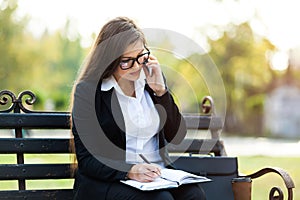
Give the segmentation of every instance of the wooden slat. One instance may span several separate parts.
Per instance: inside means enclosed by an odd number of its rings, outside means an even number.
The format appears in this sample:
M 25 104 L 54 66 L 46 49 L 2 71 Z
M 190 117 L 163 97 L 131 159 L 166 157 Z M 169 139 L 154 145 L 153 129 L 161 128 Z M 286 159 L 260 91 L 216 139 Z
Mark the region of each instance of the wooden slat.
M 199 175 L 210 176 L 226 176 L 231 175 L 238 176 L 238 162 L 236 157 L 208 157 L 210 156 L 202 157 L 194 157 L 180 156 L 182 157 L 171 156 L 171 158 L 178 169 L 182 169 Z M 220 164 L 222 164 L 221 168 Z
M 0 129 L 8 129 L 21 128 L 48 129 L 69 129 L 70 127 L 69 121 L 70 121 L 70 113 L 62 113 L 56 112 L 58 113 L 28 113 L 24 114 L 16 113 L 0 113 Z M 217 129 L 221 129 L 223 125 L 221 118 L 217 117 L 212 117 L 208 115 L 199 115 L 183 114 L 188 129 L 213 129 L 213 130 Z
M 73 190 L 71 189 L 60 189 L 56 190 L 36 190 L 10 191 L 0 191 L 0 200 L 25 200 L 23 199 L 32 200 L 69 200 L 73 199 Z
M 0 153 L 59 153 L 70 153 L 69 149 L 69 145 L 70 139 L 48 139 L 26 138 L 2 138 L 0 141 Z M 219 155 L 223 147 L 221 141 L 214 139 L 187 139 L 178 145 L 168 145 L 168 151 L 174 153 L 178 152 L 197 153 L 203 154 L 212 153 Z
M 44 113 L 0 113 L 0 129 L 57 129 L 70 129 L 70 113 L 54 112 L 56 113 Z M 71 164 L 0 164 L 0 180 L 23 180 L 46 179 L 64 179 L 73 178 L 71 174 Z M 19 155 L 26 153 L 38 154 L 43 153 L 69 153 L 69 139 L 47 138 L 0 138 L 0 153 L 15 153 Z M 0 191 L 0 200 L 15 199 L 34 199 L 38 200 L 67 199 L 72 199 L 73 193 L 72 189 L 60 190 L 32 190 Z M 184 152 L 189 153 L 206 154 L 212 152 L 216 155 L 220 155 L 220 152 L 223 151 L 223 145 L 221 141 L 212 139 L 207 139 L 203 140 L 185 140 L 179 145 L 171 145 L 167 147 L 171 153 L 179 153 Z M 222 129 L 223 124 L 221 118 L 209 116 L 210 115 L 183 114 L 188 129 L 192 129 L 205 130 L 209 129 L 213 131 Z
M 70 168 L 70 164 L 0 164 L 0 180 L 6 180 L 27 179 L 58 179 L 69 178 L 71 177 Z
M 213 117 L 209 115 L 198 115 L 184 114 L 183 116 L 186 122 L 187 128 L 190 129 L 206 130 L 209 129 L 214 130 L 218 130 L 222 129 L 223 125 L 222 121 L 220 117 Z
M 19 128 L 21 127 L 31 129 L 29 128 L 38 129 L 45 129 L 43 128 L 52 129 L 69 129 L 70 125 L 69 124 L 70 114 L 64 113 L 28 113 L 24 114 L 20 113 L 1 113 L 0 116 L 0 128 L 10 129 Z
M 59 139 L 55 138 L 51 139 L 37 138 L 0 138 L 0 153 L 69 153 L 69 143 L 70 139 Z
M 172 144 L 168 145 L 168 151 L 171 153 L 183 153 L 181 152 L 189 153 L 202 154 L 206 154 L 213 153 L 218 156 L 220 155 L 223 150 L 224 152 L 224 147 L 222 141 L 221 141 L 214 139 L 187 139 L 183 141 L 178 145 L 174 145 Z
M 39 179 L 60 178 L 70 178 L 70 164 L 19 164 L 21 165 L 13 164 L 2 164 L 0 167 L 0 180 L 11 180 L 19 178 L 22 179 Z M 181 144 L 177 145 L 169 145 L 168 149 L 170 153 L 179 153 L 183 152 L 200 154 L 215 153 L 215 155 L 219 155 L 222 150 L 223 146 L 221 141 L 212 139 L 208 140 L 208 139 L 203 140 L 197 139 L 199 140 L 184 140 Z M 34 141 L 31 138 L 30 141 Z M 14 140 L 19 140 L 18 138 Z M 20 140 L 23 141 L 24 139 Z

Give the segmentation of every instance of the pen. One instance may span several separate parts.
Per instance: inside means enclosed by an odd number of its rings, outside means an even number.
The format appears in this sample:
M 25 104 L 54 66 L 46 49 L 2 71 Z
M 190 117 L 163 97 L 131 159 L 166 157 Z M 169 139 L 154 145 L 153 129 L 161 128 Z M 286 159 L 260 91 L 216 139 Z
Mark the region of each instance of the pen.
M 148 164 L 152 164 L 146 159 L 146 157 L 141 154 L 138 155 Z
M 147 159 L 144 155 L 140 154 L 139 155 L 147 164 L 151 164 L 152 163 L 148 160 Z M 161 175 L 157 172 L 155 171 L 151 171 L 157 174 L 159 176 Z

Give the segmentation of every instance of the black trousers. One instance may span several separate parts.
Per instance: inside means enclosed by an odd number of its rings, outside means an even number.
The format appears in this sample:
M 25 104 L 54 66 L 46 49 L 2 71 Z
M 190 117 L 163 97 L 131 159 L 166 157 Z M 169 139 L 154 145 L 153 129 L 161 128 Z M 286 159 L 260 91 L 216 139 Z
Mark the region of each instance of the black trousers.
M 160 190 L 146 191 L 142 191 L 124 184 L 117 182 L 111 184 L 105 198 L 107 200 L 206 200 L 205 195 L 203 190 L 200 185 L 201 184 L 191 184 L 183 185 L 177 188 L 166 189 Z

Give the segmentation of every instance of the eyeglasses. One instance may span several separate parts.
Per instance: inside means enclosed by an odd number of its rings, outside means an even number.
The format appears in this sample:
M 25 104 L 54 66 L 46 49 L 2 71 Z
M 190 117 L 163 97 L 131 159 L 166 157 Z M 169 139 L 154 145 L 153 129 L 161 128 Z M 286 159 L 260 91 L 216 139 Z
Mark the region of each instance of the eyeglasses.
M 142 64 L 146 64 L 148 62 L 150 53 L 149 49 L 146 47 L 144 48 L 148 51 L 139 55 L 135 58 L 129 58 L 125 60 L 121 60 L 120 64 L 120 68 L 123 70 L 125 70 L 129 69 L 133 67 L 135 62 L 136 62 L 141 65 Z

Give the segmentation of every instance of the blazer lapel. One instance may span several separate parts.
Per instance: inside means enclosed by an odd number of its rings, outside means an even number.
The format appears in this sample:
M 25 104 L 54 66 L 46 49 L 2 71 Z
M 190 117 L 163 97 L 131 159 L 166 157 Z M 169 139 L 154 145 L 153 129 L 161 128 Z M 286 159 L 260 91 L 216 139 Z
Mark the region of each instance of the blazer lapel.
M 98 111 L 100 115 L 100 116 L 104 117 L 108 120 L 111 120 L 115 122 L 115 126 L 117 126 L 120 132 L 119 137 L 118 137 L 114 139 L 120 140 L 126 142 L 125 135 L 125 124 L 124 119 L 119 102 L 118 101 L 115 90 L 113 88 L 107 91 L 100 91 L 101 94 L 99 94 L 100 99 L 101 102 L 98 101 L 97 103 L 103 104 L 107 108 L 106 110 L 110 113 L 100 113 L 104 111 L 98 110 Z M 109 134 L 111 133 L 106 133 Z

